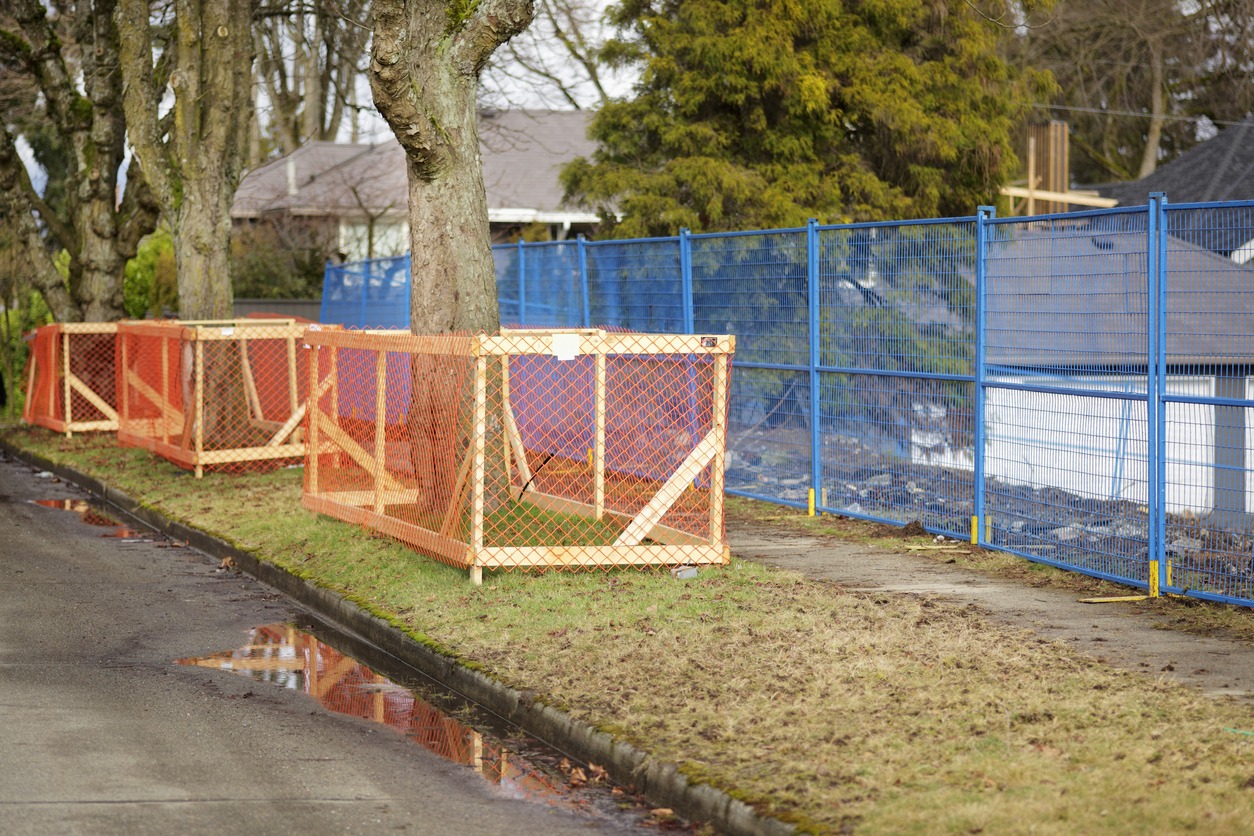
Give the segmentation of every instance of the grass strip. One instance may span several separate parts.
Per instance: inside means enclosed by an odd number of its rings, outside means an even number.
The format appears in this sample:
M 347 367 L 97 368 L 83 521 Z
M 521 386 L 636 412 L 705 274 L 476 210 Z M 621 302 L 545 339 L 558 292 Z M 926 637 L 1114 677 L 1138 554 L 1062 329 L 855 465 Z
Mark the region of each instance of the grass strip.
M 1208 699 L 1173 683 L 1112 669 L 1059 643 L 991 623 L 976 609 L 917 595 L 861 594 L 741 560 L 682 583 L 661 572 L 500 573 L 488 575 L 482 588 L 470 587 L 464 574 L 352 526 L 308 513 L 299 506 L 301 470 L 194 478 L 141 451 L 117 449 L 108 435 L 64 438 L 39 429 L 10 430 L 9 442 L 105 481 L 167 515 L 209 532 L 406 624 L 415 637 L 598 728 L 606 729 L 771 814 L 811 832 L 1155 832 L 1202 828 L 1209 833 L 1244 833 L 1254 810 L 1254 740 L 1230 730 L 1254 728 L 1254 707 L 1233 701 Z

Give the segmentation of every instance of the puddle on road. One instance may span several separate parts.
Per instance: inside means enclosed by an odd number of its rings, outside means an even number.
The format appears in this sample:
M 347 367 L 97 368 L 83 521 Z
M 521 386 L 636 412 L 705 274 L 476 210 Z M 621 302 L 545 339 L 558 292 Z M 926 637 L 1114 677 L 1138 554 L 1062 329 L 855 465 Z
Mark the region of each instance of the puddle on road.
M 508 797 L 618 821 L 630 828 L 648 815 L 648 808 L 592 773 L 596 769 L 568 763 L 560 753 L 534 740 L 507 731 L 498 737 L 456 720 L 449 711 L 474 712 L 463 704 L 441 709 L 433 701 L 450 702 L 453 698 L 419 693 L 390 679 L 290 624 L 274 624 L 251 629 L 249 642 L 243 647 L 206 656 L 180 659 L 176 663 L 232 672 L 308 694 L 329 710 L 377 722 L 390 727 L 439 756 L 472 769 Z
M 127 539 L 144 537 L 144 533 L 124 525 L 109 516 L 85 499 L 55 499 L 33 500 L 34 504 L 45 507 L 68 511 L 79 514 L 82 520 L 87 524 L 111 529 L 99 535 L 102 537 Z

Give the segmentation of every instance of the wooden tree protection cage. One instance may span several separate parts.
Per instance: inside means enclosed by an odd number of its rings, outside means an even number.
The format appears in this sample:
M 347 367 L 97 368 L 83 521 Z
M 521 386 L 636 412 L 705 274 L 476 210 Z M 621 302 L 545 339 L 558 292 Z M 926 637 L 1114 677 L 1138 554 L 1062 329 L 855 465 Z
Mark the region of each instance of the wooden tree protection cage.
M 582 567 L 720 565 L 729 559 L 722 516 L 729 373 L 735 338 L 728 336 L 646 335 L 588 330 L 503 330 L 498 336 L 418 336 L 397 332 L 310 332 L 309 384 L 314 391 L 308 418 L 309 444 L 303 506 L 389 535 L 436 559 L 470 571 L 473 583 L 481 583 L 483 568 L 573 569 Z
M 116 322 L 103 323 L 59 323 L 40 327 L 26 337 L 31 349 L 27 367 L 26 397 L 23 418 L 26 423 L 65 433 L 68 438 L 75 432 L 96 431 L 115 431 L 118 426 L 115 361 Z
M 240 471 L 299 461 L 305 456 L 304 429 L 308 352 L 303 349 L 305 326 L 288 319 L 247 319 L 206 322 L 124 322 L 118 328 L 119 384 L 120 393 L 118 436 L 120 445 L 147 449 L 202 476 L 205 469 Z

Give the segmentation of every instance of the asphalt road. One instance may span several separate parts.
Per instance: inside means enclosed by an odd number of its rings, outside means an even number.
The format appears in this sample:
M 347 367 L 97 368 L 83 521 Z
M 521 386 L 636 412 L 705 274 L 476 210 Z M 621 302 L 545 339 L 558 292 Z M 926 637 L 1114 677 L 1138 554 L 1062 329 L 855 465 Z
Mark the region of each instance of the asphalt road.
M 232 833 L 303 834 L 375 832 L 549 834 L 623 831 L 627 828 L 529 802 L 509 799 L 466 767 L 438 758 L 390 729 L 325 710 L 307 695 L 229 673 L 173 664 L 177 658 L 203 655 L 244 645 L 248 628 L 298 617 L 295 605 L 247 576 L 218 571 L 208 556 L 167 542 L 130 542 L 108 537 L 74 513 L 35 505 L 32 500 L 87 496 L 77 488 L 36 475 L 29 467 L 0 456 L 0 831 L 7 834 L 118 833 Z

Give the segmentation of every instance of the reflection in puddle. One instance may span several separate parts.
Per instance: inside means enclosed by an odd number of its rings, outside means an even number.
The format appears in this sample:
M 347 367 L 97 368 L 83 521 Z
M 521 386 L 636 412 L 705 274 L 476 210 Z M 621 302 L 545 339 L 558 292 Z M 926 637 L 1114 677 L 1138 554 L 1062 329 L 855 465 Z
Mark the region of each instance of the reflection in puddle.
M 121 524 L 92 505 L 88 501 L 80 499 L 46 499 L 33 501 L 35 505 L 69 511 L 79 514 L 82 520 L 86 523 L 94 526 L 110 528 L 110 531 L 102 533 L 101 537 L 118 538 L 137 538 L 142 536 L 141 532 Z
M 276 623 L 250 630 L 250 643 L 234 651 L 224 651 L 210 656 L 179 659 L 178 663 L 234 672 L 311 695 L 327 709 L 388 725 L 429 750 L 456 763 L 471 766 L 480 776 L 496 785 L 509 797 L 539 802 L 566 809 L 586 809 L 587 800 L 577 797 L 560 779 L 549 776 L 516 752 L 509 751 L 501 741 L 488 737 L 458 721 L 405 688 L 293 626 Z

